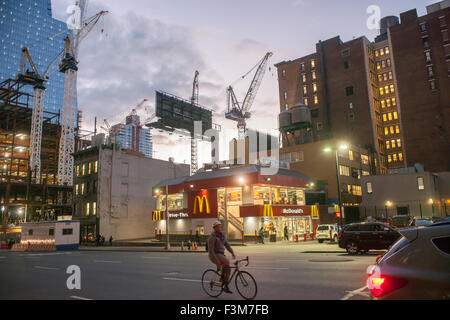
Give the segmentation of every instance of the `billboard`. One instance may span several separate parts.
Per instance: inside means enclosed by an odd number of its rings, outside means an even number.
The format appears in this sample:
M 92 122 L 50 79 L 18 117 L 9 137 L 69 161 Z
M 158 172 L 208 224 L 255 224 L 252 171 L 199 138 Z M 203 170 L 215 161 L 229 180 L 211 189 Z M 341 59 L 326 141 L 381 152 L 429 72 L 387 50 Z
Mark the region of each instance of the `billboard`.
M 156 91 L 156 111 L 155 115 L 159 118 L 157 122 L 146 124 L 147 126 L 168 131 L 173 131 L 177 129 L 185 130 L 192 134 L 194 133 L 194 121 L 201 121 L 202 125 L 202 133 L 204 134 L 206 130 L 212 129 L 212 111 L 192 102 L 175 96 L 161 91 Z

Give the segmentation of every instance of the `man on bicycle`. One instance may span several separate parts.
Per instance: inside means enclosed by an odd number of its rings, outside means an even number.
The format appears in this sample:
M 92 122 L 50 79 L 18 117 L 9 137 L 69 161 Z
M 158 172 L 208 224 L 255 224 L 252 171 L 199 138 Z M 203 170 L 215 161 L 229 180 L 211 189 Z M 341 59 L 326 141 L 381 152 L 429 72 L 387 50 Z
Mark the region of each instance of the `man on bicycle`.
M 225 255 L 225 248 L 232 254 L 232 258 L 235 259 L 235 255 L 229 243 L 222 232 L 221 225 L 221 221 L 217 221 L 213 223 L 214 231 L 208 240 L 208 255 L 210 260 L 220 268 L 222 265 L 222 281 L 223 291 L 227 293 L 232 293 L 229 288 L 228 285 L 230 273 L 230 263 L 228 259 Z

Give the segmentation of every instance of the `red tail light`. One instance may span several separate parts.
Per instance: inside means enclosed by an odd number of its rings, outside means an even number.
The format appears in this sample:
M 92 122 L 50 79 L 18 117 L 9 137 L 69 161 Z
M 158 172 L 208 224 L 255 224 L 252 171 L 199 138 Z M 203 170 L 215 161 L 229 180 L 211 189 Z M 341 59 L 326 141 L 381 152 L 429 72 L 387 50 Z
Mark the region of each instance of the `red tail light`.
M 384 275 L 370 275 L 368 283 L 370 289 L 372 293 L 375 297 L 379 297 L 385 295 L 398 289 L 406 285 L 407 281 L 406 280 L 393 277 Z

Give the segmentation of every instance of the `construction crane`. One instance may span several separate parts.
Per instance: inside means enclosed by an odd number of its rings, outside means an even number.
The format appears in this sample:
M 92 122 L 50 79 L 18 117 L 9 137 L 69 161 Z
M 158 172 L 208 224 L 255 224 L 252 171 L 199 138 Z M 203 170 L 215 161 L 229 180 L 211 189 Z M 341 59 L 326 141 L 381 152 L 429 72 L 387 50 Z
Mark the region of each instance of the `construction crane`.
M 245 78 L 251 72 L 256 68 L 257 68 L 256 72 L 249 88 L 241 106 L 236 97 L 231 84 L 227 89 L 227 111 L 225 115 L 226 118 L 237 122 L 238 134 L 238 139 L 244 139 L 246 131 L 246 119 L 249 119 L 251 116 L 250 110 L 263 78 L 265 73 L 268 59 L 274 54 L 268 51 L 259 63 L 243 76 L 240 78 Z
M 197 139 L 193 132 L 191 139 L 191 175 L 193 175 L 197 172 L 198 168 L 198 146 Z M 199 72 L 195 70 L 195 74 L 194 76 L 192 94 L 191 98 L 191 102 L 193 105 L 198 104 L 199 92 L 199 82 L 198 80 L 199 76 Z
M 58 171 L 58 184 L 63 185 L 73 185 L 73 167 L 74 137 L 75 115 L 77 96 L 77 79 L 78 63 L 77 58 L 80 44 L 99 21 L 109 11 L 102 11 L 87 19 L 82 21 L 81 29 L 73 31 L 73 43 L 69 37 L 65 37 L 65 42 L 64 57 L 59 67 L 59 71 L 65 74 L 64 89 L 64 96 L 62 113 L 61 118 L 61 134 L 59 148 Z M 82 13 L 83 15 L 88 1 L 78 1 L 83 6 Z
M 42 125 L 43 117 L 43 113 L 45 88 L 44 84 L 45 80 L 45 75 L 41 77 L 29 53 L 28 49 L 25 46 L 22 50 L 23 53 L 20 73 L 16 77 L 17 81 L 34 87 L 34 92 L 31 127 L 30 134 L 30 157 L 29 168 L 33 173 L 31 178 L 33 183 L 40 183 L 41 155 Z M 26 64 L 27 60 L 33 71 L 26 70 Z

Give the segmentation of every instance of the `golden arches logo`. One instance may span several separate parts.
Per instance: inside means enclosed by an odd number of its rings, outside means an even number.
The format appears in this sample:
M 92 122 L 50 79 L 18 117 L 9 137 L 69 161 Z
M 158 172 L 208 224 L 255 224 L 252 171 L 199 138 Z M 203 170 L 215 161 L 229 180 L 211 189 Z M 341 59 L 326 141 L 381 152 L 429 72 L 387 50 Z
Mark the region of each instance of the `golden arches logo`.
M 264 207 L 263 216 L 268 217 L 273 217 L 273 210 L 272 205 L 264 205 Z
M 319 217 L 319 212 L 318 207 L 317 205 L 313 205 L 311 208 L 311 216 L 314 217 Z
M 157 221 L 161 220 L 161 211 L 153 211 L 152 216 L 153 221 Z
M 336 213 L 340 212 L 340 208 L 339 205 L 335 205 L 334 208 L 335 213 Z
M 201 196 L 203 197 L 197 196 L 195 197 L 194 204 L 193 212 L 194 214 L 201 213 L 205 213 L 209 214 L 211 213 L 208 199 L 207 199 L 206 195 Z

